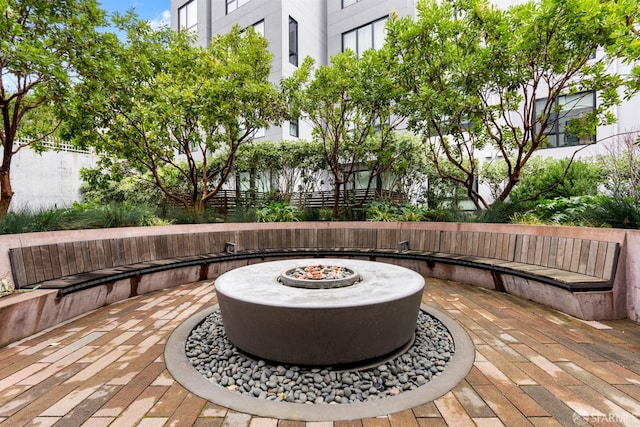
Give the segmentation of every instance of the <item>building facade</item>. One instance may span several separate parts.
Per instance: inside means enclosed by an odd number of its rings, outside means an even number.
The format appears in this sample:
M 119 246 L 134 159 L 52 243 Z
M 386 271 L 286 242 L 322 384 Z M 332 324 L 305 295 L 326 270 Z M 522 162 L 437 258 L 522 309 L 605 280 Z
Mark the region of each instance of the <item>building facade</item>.
M 274 57 L 271 80 L 276 83 L 293 72 L 306 56 L 314 57 L 317 65 L 327 64 L 332 56 L 348 48 L 360 53 L 367 49 L 380 47 L 384 40 L 384 24 L 392 11 L 401 16 L 416 16 L 416 0 L 171 0 L 172 29 L 188 28 L 197 31 L 199 44 L 206 45 L 213 35 L 229 31 L 233 25 L 237 24 L 244 28 L 253 25 L 266 37 Z M 640 96 L 636 96 L 611 109 L 618 121 L 611 125 L 598 127 L 596 135 L 589 139 L 577 139 L 565 134 L 561 125 L 549 131 L 549 147 L 540 149 L 536 154 L 543 157 L 562 158 L 570 157 L 577 151 L 576 158 L 585 158 L 609 152 L 612 145 L 621 144 L 625 138 L 636 138 L 640 133 L 640 122 L 637 118 L 637 113 L 640 109 Z M 264 130 L 256 135 L 256 139 L 264 138 L 276 141 L 286 139 L 311 139 L 311 127 L 302 121 Z M 567 119 L 594 108 L 599 101 L 596 93 L 586 93 L 576 97 L 563 97 L 558 101 L 567 107 Z M 487 146 L 478 160 L 486 162 L 495 160 L 500 155 L 493 148 Z M 525 0 L 493 0 L 498 7 L 509 7 Z M 612 72 L 626 73 L 630 71 L 629 65 L 618 62 L 613 65 Z
M 313 57 L 317 65 L 327 65 L 330 57 L 348 47 L 358 52 L 377 47 L 384 41 L 384 24 L 391 11 L 395 11 L 402 16 L 415 13 L 415 0 L 171 0 L 171 27 L 176 30 L 189 29 L 196 32 L 198 45 L 207 45 L 213 36 L 227 32 L 236 24 L 243 28 L 252 26 L 268 40 L 270 50 L 273 55 L 271 81 L 276 83 L 292 74 L 307 56 Z M 305 122 L 285 122 L 282 126 L 269 128 L 258 132 L 254 138 L 277 141 L 287 139 L 311 139 L 311 127 Z

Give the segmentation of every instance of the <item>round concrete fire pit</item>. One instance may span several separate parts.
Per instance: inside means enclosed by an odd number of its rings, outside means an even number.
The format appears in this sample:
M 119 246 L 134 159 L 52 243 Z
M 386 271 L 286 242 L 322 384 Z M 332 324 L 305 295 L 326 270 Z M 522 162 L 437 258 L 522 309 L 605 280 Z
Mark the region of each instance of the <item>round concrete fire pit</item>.
M 310 365 L 336 365 L 367 361 L 385 356 L 406 345 L 412 338 L 416 325 L 424 283 L 423 277 L 408 269 L 393 265 L 368 261 L 331 259 L 304 259 L 277 261 L 251 265 L 233 270 L 222 275 L 215 282 L 225 332 L 229 340 L 239 349 L 263 359 L 293 364 Z M 279 281 L 281 273 L 303 266 L 316 265 L 320 263 L 331 266 L 340 266 L 357 273 L 360 279 L 349 286 L 332 287 L 319 289 L 287 286 Z

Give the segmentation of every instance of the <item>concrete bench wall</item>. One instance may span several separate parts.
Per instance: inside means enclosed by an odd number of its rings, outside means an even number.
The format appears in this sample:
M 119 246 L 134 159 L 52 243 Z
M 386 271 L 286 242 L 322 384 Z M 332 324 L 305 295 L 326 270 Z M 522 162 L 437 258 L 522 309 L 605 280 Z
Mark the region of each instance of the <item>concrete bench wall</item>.
M 72 231 L 0 236 L 0 268 L 13 274 L 8 257 L 9 249 L 14 253 L 14 262 L 33 263 L 38 256 L 53 260 L 49 267 L 44 266 L 18 272 L 19 281 L 35 283 L 74 273 L 180 257 L 193 257 L 205 253 L 221 253 L 227 241 L 235 242 L 242 253 L 260 252 L 260 257 L 222 258 L 146 274 L 133 280 L 129 278 L 58 298 L 55 291 L 40 290 L 33 293 L 46 295 L 48 299 L 44 306 L 48 314 L 23 315 L 25 323 L 49 326 L 84 312 L 128 297 L 203 278 L 214 278 L 226 270 L 250 263 L 286 256 L 311 256 L 319 251 L 326 256 L 344 249 L 354 249 L 350 256 L 404 265 L 428 276 L 464 282 L 521 296 L 585 319 L 628 317 L 637 321 L 640 265 L 628 252 L 640 250 L 640 232 L 588 228 L 442 223 L 339 223 L 314 222 L 308 223 L 256 224 L 221 224 Z M 615 281 L 611 290 L 575 293 L 516 275 L 502 274 L 496 275 L 495 271 L 444 262 L 425 262 L 415 258 L 398 256 L 398 242 L 408 242 L 408 254 L 417 252 L 460 256 L 467 259 L 488 257 L 510 263 L 534 260 L 538 267 L 560 268 L 581 275 L 605 278 L 615 273 Z M 56 263 L 56 259 L 68 259 L 71 253 L 76 262 Z M 616 271 L 610 269 L 617 259 Z M 367 252 L 373 249 L 377 252 L 373 256 Z M 292 253 L 281 253 L 288 248 Z

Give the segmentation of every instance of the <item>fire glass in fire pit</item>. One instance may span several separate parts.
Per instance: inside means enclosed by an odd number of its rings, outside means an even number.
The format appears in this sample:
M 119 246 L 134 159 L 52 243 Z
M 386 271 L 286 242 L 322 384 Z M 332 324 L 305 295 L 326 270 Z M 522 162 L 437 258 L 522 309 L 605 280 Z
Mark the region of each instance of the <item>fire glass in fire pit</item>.
M 317 264 L 312 264 L 305 267 L 298 267 L 285 270 L 278 279 L 282 284 L 294 287 L 316 289 L 324 289 L 344 287 L 353 285 L 360 280 L 359 274 L 353 270 L 342 266 Z

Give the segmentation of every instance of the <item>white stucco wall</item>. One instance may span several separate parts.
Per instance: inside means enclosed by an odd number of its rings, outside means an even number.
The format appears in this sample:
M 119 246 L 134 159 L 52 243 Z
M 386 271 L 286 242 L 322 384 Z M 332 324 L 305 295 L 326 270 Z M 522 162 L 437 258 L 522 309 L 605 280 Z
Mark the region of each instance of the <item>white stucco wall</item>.
M 40 154 L 26 148 L 19 151 L 13 158 L 11 173 L 11 180 L 14 193 L 10 209 L 16 211 L 25 208 L 33 210 L 40 210 L 55 207 L 67 207 L 81 199 L 80 188 L 82 182 L 80 178 L 80 169 L 96 166 L 97 156 L 90 154 L 65 151 L 47 151 Z

